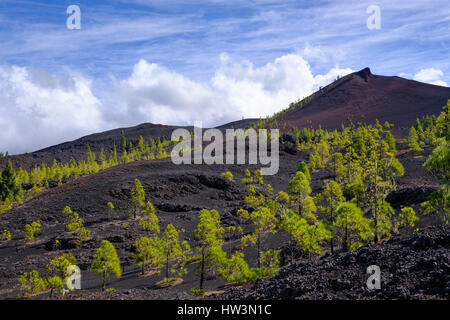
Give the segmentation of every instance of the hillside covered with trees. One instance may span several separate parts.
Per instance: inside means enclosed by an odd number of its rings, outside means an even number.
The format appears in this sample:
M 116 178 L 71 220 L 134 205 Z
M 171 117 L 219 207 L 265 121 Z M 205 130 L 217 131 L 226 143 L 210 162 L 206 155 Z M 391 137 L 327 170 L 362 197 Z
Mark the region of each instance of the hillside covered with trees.
M 345 263 L 339 259 L 349 259 L 353 277 L 364 279 L 365 269 L 357 269 L 358 264 L 350 261 L 363 252 L 370 251 L 370 264 L 393 265 L 378 247 L 392 249 L 404 239 L 410 246 L 404 252 L 405 257 L 422 258 L 412 243 L 424 239 L 429 231 L 439 254 L 438 268 L 426 284 L 407 287 L 404 298 L 448 298 L 448 281 L 440 275 L 449 273 L 448 249 L 448 224 L 450 220 L 450 99 L 437 115 L 423 109 L 421 117 L 399 121 L 404 126 L 411 119 L 407 135 L 395 131 L 397 124 L 375 118 L 364 121 L 342 123 L 338 126 L 316 126 L 313 121 L 298 127 L 291 118 L 317 98 L 311 97 L 303 104 L 293 105 L 284 112 L 251 124 L 255 128 L 278 128 L 282 130 L 279 174 L 263 177 L 257 165 L 175 165 L 170 161 L 171 147 L 179 141 L 170 141 L 164 134 L 159 138 L 139 136 L 135 142 L 124 133 L 109 147 L 94 151 L 86 144 L 86 158 L 66 162 L 53 159 L 51 166 L 45 162 L 28 169 L 15 165 L 7 156 L 0 180 L 0 297 L 79 298 L 101 298 L 131 296 L 135 298 L 282 298 L 288 293 L 299 297 L 300 276 L 308 276 L 308 283 L 320 283 L 332 297 L 345 286 L 350 291 L 366 282 L 337 284 L 332 281 L 320 282 L 313 268 L 328 263 L 341 268 Z M 68 265 L 77 265 L 81 270 L 81 290 L 65 291 Z M 291 273 L 296 279 L 285 284 L 288 288 L 261 293 L 261 277 L 269 287 L 285 281 Z M 340 78 L 332 86 L 342 86 L 356 77 L 374 80 L 369 72 L 363 70 L 344 81 Z M 392 298 L 390 291 L 377 295 L 359 290 L 358 297 Z M 427 264 L 414 263 L 414 267 L 426 273 Z M 332 89 L 324 88 L 326 94 L 333 95 Z M 328 298 L 314 293 L 314 298 Z M 300 112 L 298 122 L 305 118 Z

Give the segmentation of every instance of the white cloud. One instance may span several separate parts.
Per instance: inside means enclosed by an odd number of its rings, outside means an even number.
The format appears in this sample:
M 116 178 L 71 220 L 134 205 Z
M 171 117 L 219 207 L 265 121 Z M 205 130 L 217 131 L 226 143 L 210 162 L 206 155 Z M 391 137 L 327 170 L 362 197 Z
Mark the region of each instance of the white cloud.
M 98 98 L 92 93 L 90 81 L 80 76 L 72 75 L 66 79 L 28 68 L 9 66 L 0 66 L 0 124 L 2 128 L 0 135 L 0 150 L 7 150 L 14 153 L 28 151 L 73 139 L 92 132 L 122 126 L 130 126 L 145 122 L 184 125 L 192 125 L 195 120 L 202 120 L 205 126 L 214 126 L 245 117 L 266 117 L 288 106 L 290 102 L 306 96 L 333 81 L 337 75 L 344 75 L 350 73 L 351 69 L 334 68 L 324 75 L 314 75 L 308 63 L 302 56 L 293 54 L 282 56 L 260 67 L 256 67 L 249 61 L 235 62 L 227 54 L 222 54 L 218 68 L 208 83 L 202 83 L 188 78 L 163 66 L 143 60 L 134 65 L 132 75 L 122 80 L 113 80 L 110 91 L 101 93 L 102 99 Z
M 107 120 L 120 124 L 133 125 L 138 123 L 147 122 L 170 124 L 192 124 L 193 120 L 198 119 L 209 123 L 216 117 L 220 119 L 224 112 L 223 99 L 214 93 L 207 85 L 193 81 L 180 74 L 154 63 L 149 63 L 145 60 L 141 60 L 134 66 L 132 75 L 127 79 L 114 83 L 114 92 L 104 101 L 105 109 L 110 111 L 106 114 Z
M 78 135 L 89 133 L 102 127 L 102 118 L 99 110 L 100 102 L 92 93 L 90 81 L 82 77 L 74 75 L 68 78 L 62 78 L 40 71 L 23 67 L 0 65 L 0 150 L 14 152 L 30 151 L 53 144 L 65 141 Z
M 272 114 L 288 106 L 290 102 L 306 96 L 319 88 L 333 81 L 337 75 L 344 75 L 350 73 L 351 69 L 332 68 L 327 74 L 314 76 L 308 63 L 299 55 L 286 55 L 278 58 L 274 61 L 258 68 L 248 61 L 235 62 L 226 54 L 221 54 L 220 59 L 220 65 L 211 80 L 206 84 L 197 82 L 157 64 L 142 60 L 134 66 L 132 75 L 127 79 L 116 82 L 111 101 L 105 101 L 106 105 L 114 105 L 114 108 L 108 108 L 110 120 L 123 124 L 124 120 L 129 125 L 144 121 L 169 124 L 182 124 L 191 125 L 196 120 L 202 120 L 205 126 L 212 126 L 239 119 L 243 116 L 247 118 L 264 117 Z
M 241 63 L 237 63 L 227 62 L 222 64 L 211 81 L 213 89 L 227 97 L 228 104 L 239 112 L 235 117 L 263 117 L 271 114 L 285 107 L 291 102 L 312 92 L 314 85 L 314 77 L 307 62 L 301 57 L 296 55 L 287 55 L 277 59 L 273 62 L 267 64 L 259 68 L 255 68 L 251 62 L 245 61 Z
M 440 79 L 444 76 L 443 72 L 439 69 L 432 68 L 428 68 L 426 69 L 422 69 L 416 73 L 415 73 L 413 78 L 414 80 L 441 86 L 447 86 L 447 83 Z
M 399 77 L 406 78 L 412 78 L 413 76 L 412 74 L 406 73 L 401 72 L 401 73 L 398 74 Z
M 432 84 L 440 86 L 448 86 L 446 82 L 441 80 L 438 80 L 430 82 Z
M 234 63 L 230 62 L 229 58 L 222 59 L 222 64 L 211 81 L 213 88 L 227 98 L 229 106 L 233 106 L 233 110 L 236 110 L 241 113 L 233 116 L 238 119 L 240 115 L 246 117 L 263 117 L 274 113 L 288 106 L 290 102 L 307 96 L 319 88 L 333 81 L 338 74 L 342 76 L 353 71 L 350 69 L 343 69 L 335 68 L 331 70 L 327 74 L 314 76 L 307 61 L 300 55 L 289 54 L 278 58 L 273 62 L 268 63 L 260 68 L 255 68 L 251 62 L 245 61 L 241 63 Z
M 347 68 L 342 69 L 338 67 L 333 67 L 327 74 L 323 75 L 318 75 L 314 77 L 315 88 L 316 90 L 319 86 L 323 87 L 329 84 L 335 80 L 338 76 L 341 77 L 353 72 L 355 71 L 353 69 Z

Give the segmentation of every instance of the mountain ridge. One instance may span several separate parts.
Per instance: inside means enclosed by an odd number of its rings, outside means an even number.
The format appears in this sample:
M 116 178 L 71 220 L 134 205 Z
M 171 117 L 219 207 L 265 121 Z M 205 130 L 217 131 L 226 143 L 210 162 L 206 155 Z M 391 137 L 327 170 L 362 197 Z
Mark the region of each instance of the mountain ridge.
M 367 67 L 361 70 L 342 77 L 323 89 L 316 92 L 313 98 L 302 106 L 281 114 L 277 119 L 278 123 L 285 121 L 289 123 L 289 127 L 295 126 L 300 128 L 312 126 L 317 128 L 319 126 L 331 130 L 340 128 L 342 124 L 347 125 L 351 122 L 356 122 L 372 123 L 377 119 L 381 122 L 389 121 L 395 125 L 393 132 L 404 136 L 416 119 L 426 115 L 439 114 L 450 97 L 450 88 L 424 83 L 395 76 L 385 76 L 372 74 L 371 69 Z
M 351 122 L 373 123 L 377 118 L 382 124 L 386 121 L 394 124 L 393 133 L 400 137 L 405 137 L 416 119 L 426 115 L 438 115 L 450 97 L 450 88 L 428 84 L 395 76 L 376 75 L 367 67 L 336 80 L 313 94 L 311 99 L 301 106 L 281 113 L 276 119 L 278 123 L 287 122 L 286 132 L 290 127 L 321 127 L 329 130 L 338 129 L 343 125 L 347 125 Z M 30 153 L 10 156 L 15 167 L 21 166 L 26 169 L 45 163 L 50 164 L 55 159 L 62 162 L 67 162 L 72 159 L 79 160 L 84 159 L 87 154 L 86 150 L 88 146 L 96 153 L 102 148 L 106 151 L 110 150 L 115 142 L 118 147 L 123 131 L 126 138 L 135 144 L 141 135 L 147 140 L 151 138 L 156 139 L 163 136 L 169 139 L 173 130 L 181 127 L 192 131 L 192 126 L 181 126 L 146 123 L 142 123 L 135 126 L 113 129 L 84 136 L 74 140 L 47 147 Z M 221 130 L 229 128 L 248 128 L 258 119 L 242 119 L 215 127 Z M 2 158 L 0 162 L 0 168 L 5 167 L 6 159 Z

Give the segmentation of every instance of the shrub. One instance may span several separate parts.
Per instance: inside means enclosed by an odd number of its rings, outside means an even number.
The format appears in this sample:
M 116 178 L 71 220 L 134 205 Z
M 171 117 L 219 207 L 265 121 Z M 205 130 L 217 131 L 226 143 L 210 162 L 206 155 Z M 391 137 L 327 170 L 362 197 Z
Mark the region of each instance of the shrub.
M 70 214 L 69 222 L 66 227 L 68 231 L 73 231 L 77 234 L 80 239 L 85 239 L 89 237 L 91 233 L 89 230 L 84 227 L 83 221 L 76 212 L 72 211 L 70 207 L 66 206 L 64 210 L 63 209 L 63 214 Z
M 52 276 L 46 279 L 48 286 L 48 287 L 51 291 L 50 292 L 50 298 L 52 297 L 54 293 L 59 294 L 64 290 L 63 287 L 63 280 L 61 277 L 57 276 Z
M 0 241 L 7 241 L 11 239 L 11 232 L 9 230 L 5 229 L 4 229 L 2 233 L 0 235 Z
M 39 275 L 38 271 L 34 270 L 32 271 L 24 274 L 20 276 L 18 281 L 20 282 L 22 289 L 24 289 L 27 291 L 23 294 L 26 296 L 30 296 L 37 293 L 44 291 L 47 287 L 47 283 L 45 279 L 39 277 Z
M 304 173 L 304 174 L 308 179 L 310 182 L 311 178 L 310 173 L 308 167 L 306 163 L 302 161 L 302 162 L 299 163 L 297 170 L 298 173 L 299 171 Z
M 113 217 L 114 210 L 115 208 L 113 204 L 111 203 L 113 202 L 109 202 L 107 203 L 108 209 L 108 218 L 110 221 Z
M 190 291 L 192 293 L 196 296 L 202 296 L 207 292 L 203 289 L 201 289 L 197 287 L 193 288 L 191 288 Z
M 39 233 L 41 230 L 41 225 L 39 219 L 38 221 L 34 221 L 30 224 L 25 225 L 24 232 L 25 230 L 25 240 L 31 242 L 33 242 L 35 238 L 34 238 L 36 233 Z
M 221 173 L 221 177 L 222 177 L 227 180 L 229 181 L 233 181 L 233 174 L 229 171 Z
M 245 174 L 245 178 L 242 178 L 241 181 L 242 183 L 247 184 L 253 183 L 253 178 L 249 169 L 246 169 Z

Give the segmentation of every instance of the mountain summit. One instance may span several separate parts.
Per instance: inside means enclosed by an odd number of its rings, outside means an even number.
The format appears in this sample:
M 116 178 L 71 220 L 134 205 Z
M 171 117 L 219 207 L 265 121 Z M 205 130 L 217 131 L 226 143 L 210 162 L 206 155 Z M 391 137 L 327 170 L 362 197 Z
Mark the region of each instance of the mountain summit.
M 348 124 L 351 120 L 355 123 L 360 122 L 372 123 L 377 119 L 382 123 L 388 121 L 395 125 L 394 131 L 398 133 L 405 133 L 416 119 L 426 115 L 439 114 L 442 108 L 450 97 L 450 88 L 428 84 L 395 76 L 383 76 L 373 74 L 368 67 L 345 76 L 315 93 L 312 99 L 298 107 L 281 115 L 277 120 L 279 122 L 286 121 L 292 126 L 303 127 L 311 125 L 315 127 L 321 126 L 328 129 L 340 128 L 342 124 Z

